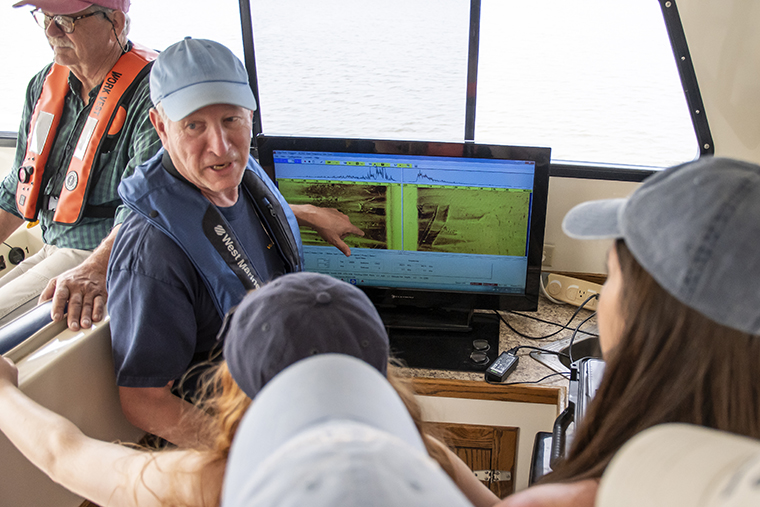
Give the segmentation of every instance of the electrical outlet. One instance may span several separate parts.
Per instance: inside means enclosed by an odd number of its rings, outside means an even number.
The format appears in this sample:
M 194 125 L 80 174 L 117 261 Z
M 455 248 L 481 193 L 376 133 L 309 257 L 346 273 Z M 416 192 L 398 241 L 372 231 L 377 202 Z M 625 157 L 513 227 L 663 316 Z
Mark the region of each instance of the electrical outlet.
M 593 294 L 599 294 L 601 290 L 601 285 L 586 281 L 562 275 L 552 273 L 548 275 L 546 289 L 547 293 L 554 299 L 578 306 L 580 306 L 587 298 Z M 598 299 L 593 299 L 586 304 L 584 308 L 595 311 L 597 307 L 597 303 Z
M 542 261 L 542 266 L 547 267 L 551 267 L 553 258 L 554 249 L 554 245 L 550 244 L 545 244 L 543 248 Z

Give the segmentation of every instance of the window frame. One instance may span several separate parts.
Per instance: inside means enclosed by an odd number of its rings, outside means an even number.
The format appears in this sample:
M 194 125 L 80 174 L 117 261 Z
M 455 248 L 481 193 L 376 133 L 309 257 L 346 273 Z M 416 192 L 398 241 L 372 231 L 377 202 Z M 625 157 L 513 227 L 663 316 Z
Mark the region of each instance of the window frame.
M 686 39 L 675 0 L 658 0 L 660 4 L 683 90 L 689 110 L 699 148 L 699 157 L 714 154 L 714 146 Z M 470 0 L 469 43 L 468 53 L 466 97 L 464 142 L 474 142 L 476 122 L 475 116 L 477 99 L 477 78 L 479 46 L 481 0 Z M 549 177 L 561 177 L 618 181 L 640 182 L 658 171 L 632 168 L 620 165 L 550 163 Z M 256 69 L 250 0 L 239 0 L 243 33 L 243 43 L 251 87 L 258 102 L 258 82 Z M 254 119 L 254 134 L 262 132 L 261 118 L 257 110 Z M 251 151 L 256 155 L 255 135 Z
M 714 154 L 714 145 L 687 42 L 675 0 L 657 0 L 660 4 L 685 98 L 687 103 L 699 148 L 699 157 Z M 464 142 L 474 142 L 476 122 L 477 83 L 480 25 L 481 0 L 470 0 L 469 40 L 467 70 L 467 85 L 464 91 L 466 97 Z M 637 169 L 613 164 L 608 165 L 551 163 L 549 176 L 574 178 L 640 182 L 657 171 Z M 258 104 L 259 92 L 250 0 L 239 0 L 240 23 L 243 42 L 244 58 L 251 88 Z M 257 151 L 255 141 L 256 135 L 263 131 L 261 113 L 258 108 L 254 111 L 252 152 L 256 157 Z M 1 131 L 0 136 L 0 147 L 15 147 L 17 132 Z

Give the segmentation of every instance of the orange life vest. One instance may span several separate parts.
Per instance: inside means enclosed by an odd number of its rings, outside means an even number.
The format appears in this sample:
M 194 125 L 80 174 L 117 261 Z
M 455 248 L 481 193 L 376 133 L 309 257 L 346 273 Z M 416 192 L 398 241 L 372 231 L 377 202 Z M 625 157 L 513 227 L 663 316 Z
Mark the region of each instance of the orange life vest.
M 118 135 L 126 118 L 126 109 L 123 100 L 132 86 L 150 70 L 149 63 L 156 58 L 157 52 L 134 44 L 130 50 L 122 55 L 106 77 L 94 101 L 73 153 L 55 211 L 54 221 L 67 224 L 76 224 L 83 215 L 93 166 L 107 137 Z M 20 214 L 27 220 L 35 220 L 42 204 L 40 194 L 45 167 L 54 142 L 57 129 L 63 110 L 65 98 L 69 90 L 68 80 L 69 68 L 54 63 L 43 84 L 42 92 L 35 106 L 31 119 L 25 158 L 19 169 L 16 202 Z

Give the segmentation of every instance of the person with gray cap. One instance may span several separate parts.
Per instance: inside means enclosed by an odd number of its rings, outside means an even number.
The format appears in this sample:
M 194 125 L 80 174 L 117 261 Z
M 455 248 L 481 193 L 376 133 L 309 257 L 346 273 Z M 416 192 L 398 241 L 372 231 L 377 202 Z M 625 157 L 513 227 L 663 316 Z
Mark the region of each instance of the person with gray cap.
M 341 377 L 331 377 L 322 370 L 292 369 L 288 398 L 280 400 L 289 410 L 272 409 L 272 394 L 265 395 L 262 407 L 247 420 L 262 424 L 262 413 L 274 427 L 273 431 L 246 423 L 245 434 L 237 445 L 224 499 L 229 498 L 231 482 L 243 472 L 241 462 L 247 457 L 246 442 L 263 441 L 261 452 L 314 422 L 319 414 L 369 426 L 368 431 L 389 432 L 394 436 L 381 435 L 385 441 L 376 470 L 384 469 L 389 483 L 368 477 L 379 491 L 399 487 L 398 494 L 428 504 L 428 494 L 435 500 L 447 498 L 443 505 L 467 505 L 439 468 L 423 455 L 427 452 L 446 468 L 467 467 L 450 452 L 444 458 L 416 426 L 419 422 L 404 410 L 412 404 L 409 392 L 393 393 L 383 378 L 388 372 L 388 338 L 381 320 L 370 300 L 359 288 L 325 275 L 301 272 L 286 275 L 247 295 L 227 320 L 222 332 L 227 360 L 216 364 L 203 383 L 206 392 L 201 407 L 211 413 L 204 441 L 213 443 L 192 449 L 147 451 L 89 438 L 67 420 L 35 403 L 17 388 L 17 371 L 11 362 L 0 357 L 0 429 L 26 457 L 59 484 L 99 505 L 148 507 L 168 505 L 211 506 L 221 503 L 223 478 L 230 449 L 240 423 L 250 405 L 256 407 L 268 384 L 282 371 L 304 359 L 325 355 L 356 358 L 345 367 L 326 368 Z M 484 496 L 488 490 L 470 473 L 461 475 L 454 469 L 457 484 L 476 505 L 493 505 L 498 498 Z M 421 466 L 409 477 L 399 477 L 397 471 L 386 467 L 412 459 Z M 345 461 L 355 467 L 363 451 L 346 449 Z M 373 498 L 364 498 L 359 504 L 369 503 Z M 357 484 L 345 484 L 351 490 Z M 485 497 L 491 502 L 476 501 Z
M 227 48 L 215 41 L 187 38 L 165 49 L 154 62 L 150 77 L 151 98 L 155 106 L 149 115 L 164 148 L 120 184 L 119 195 L 132 213 L 119 230 L 109 264 L 107 280 L 113 355 L 122 408 L 131 423 L 176 445 L 191 444 L 206 417 L 177 395 L 178 380 L 188 371 L 209 360 L 223 316 L 249 292 L 284 273 L 300 271 L 304 262 L 298 224 L 314 227 L 326 240 L 351 255 L 342 238 L 349 234 L 364 234 L 335 209 L 288 205 L 272 181 L 250 155 L 253 110 L 257 107 L 243 63 Z M 192 395 L 193 377 L 181 387 Z
M 546 491 L 590 489 L 601 476 L 617 451 L 639 432 L 661 423 L 678 422 L 708 427 L 760 439 L 760 293 L 754 280 L 760 272 L 760 251 L 756 248 L 760 231 L 760 165 L 730 159 L 709 157 L 666 170 L 647 179 L 629 198 L 588 202 L 571 209 L 562 225 L 568 236 L 580 239 L 615 239 L 608 255 L 608 276 L 598 303 L 599 338 L 606 366 L 601 384 L 583 420 L 576 429 L 569 453 L 544 480 L 551 483 Z M 576 505 L 593 504 L 593 495 L 586 495 L 588 502 Z M 529 493 L 535 498 L 542 485 Z M 542 505 L 538 502 L 520 505 Z
M 39 252 L 29 257 L 0 279 L 0 325 L 13 319 L 38 302 L 54 298 L 50 316 L 57 321 L 65 318 L 64 309 L 68 304 L 68 326 L 75 331 L 103 318 L 105 306 L 105 280 L 108 257 L 116 231 L 128 213 L 117 193 L 119 182 L 159 150 L 159 140 L 148 118 L 150 102 L 148 73 L 156 52 L 128 41 L 130 0 L 22 0 L 13 7 L 31 6 L 34 19 L 43 30 L 53 53 L 53 61 L 32 78 L 28 86 L 17 141 L 13 166 L 0 185 L 0 241 L 4 241 L 26 220 L 30 225 L 39 220 L 43 244 Z

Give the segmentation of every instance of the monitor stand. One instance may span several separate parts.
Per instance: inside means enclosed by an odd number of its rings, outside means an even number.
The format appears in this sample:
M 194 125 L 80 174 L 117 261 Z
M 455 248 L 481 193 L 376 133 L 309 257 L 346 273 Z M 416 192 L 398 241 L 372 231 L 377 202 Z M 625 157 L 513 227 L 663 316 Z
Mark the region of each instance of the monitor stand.
M 384 310 L 379 311 L 389 335 L 392 356 L 411 368 L 423 368 L 478 372 L 484 371 L 498 356 L 500 324 L 498 315 L 485 313 L 474 313 L 470 311 L 426 310 L 410 312 L 406 310 Z

